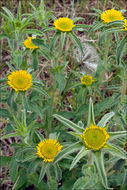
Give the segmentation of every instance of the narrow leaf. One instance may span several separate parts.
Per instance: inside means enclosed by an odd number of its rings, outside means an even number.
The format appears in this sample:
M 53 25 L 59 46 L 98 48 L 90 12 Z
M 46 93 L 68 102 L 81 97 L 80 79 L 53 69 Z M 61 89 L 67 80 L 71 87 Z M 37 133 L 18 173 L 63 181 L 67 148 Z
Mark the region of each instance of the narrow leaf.
M 38 131 L 35 131 L 35 132 L 41 142 L 42 141 L 44 140 L 44 136 Z
M 120 64 L 123 53 L 125 45 L 127 41 L 127 36 L 126 36 L 121 40 L 120 44 L 117 49 L 116 56 L 117 63 Z
M 38 65 L 37 52 L 35 49 L 32 53 L 32 62 L 34 70 L 35 72 L 37 69 Z
M 43 95 L 48 97 L 49 99 L 49 95 L 46 93 L 48 92 L 46 92 L 38 87 L 38 86 L 33 85 L 31 88 L 31 89 L 36 91 L 42 94 Z
M 56 32 L 51 40 L 50 45 L 50 47 L 49 45 L 51 52 L 53 50 L 55 46 L 57 41 L 60 34 L 60 32 Z
M 92 150 L 86 150 L 85 147 L 82 147 L 82 149 L 80 151 L 76 156 L 71 164 L 70 169 L 71 170 L 77 163 L 77 161 L 78 163 L 80 159 L 86 155 L 88 154 L 86 153 L 88 153 Z
M 44 176 L 45 175 L 48 164 L 43 162 L 43 163 L 40 174 L 39 178 L 38 183 L 40 183 Z
M 93 107 L 93 103 L 91 98 L 90 97 L 89 104 L 89 108 L 88 117 L 88 121 L 87 126 L 89 127 L 93 125 L 95 125 L 94 112 Z
M 33 160 L 30 164 L 28 168 L 28 173 L 31 174 L 35 173 L 37 168 L 40 163 L 42 163 L 42 160 L 40 159 L 37 159 Z
M 107 144 L 107 146 L 105 147 L 103 147 L 103 149 L 105 152 L 109 152 L 116 157 L 118 157 L 122 159 L 126 159 L 127 158 L 127 154 L 126 151 L 123 151 L 125 150 L 117 146 L 111 144 Z
M 70 128 L 75 131 L 81 133 L 84 131 L 83 128 L 80 127 L 74 123 L 67 119 L 59 115 L 55 114 L 53 116 L 61 122 L 67 127 Z
M 53 165 L 55 169 L 56 177 L 57 181 L 60 181 L 62 178 L 62 173 L 61 169 L 58 164 L 57 162 L 55 165 Z
M 15 137 L 20 136 L 19 133 L 15 132 L 13 133 L 12 133 L 5 135 L 2 137 L 1 136 L 1 140 L 3 140 L 7 138 Z
M 83 55 L 83 49 L 82 45 L 80 41 L 73 32 L 69 32 L 69 34 L 72 39 L 77 46 L 80 50 Z
M 127 131 L 119 131 L 117 132 L 108 132 L 109 136 L 110 136 L 109 141 L 119 138 L 126 137 L 127 135 Z
M 5 7 L 2 7 L 3 11 L 4 10 L 11 20 L 12 21 L 16 20 L 15 19 L 14 15 L 10 12 L 10 10 Z
M 99 151 L 97 151 L 93 153 L 94 157 L 94 160 L 97 168 L 98 174 L 101 180 L 101 181 L 105 188 L 107 188 L 107 177 L 104 166 L 103 153 Z
M 75 143 L 61 151 L 55 158 L 54 161 L 54 163 L 56 163 L 63 158 L 72 153 L 76 151 L 77 151 L 82 148 L 82 146 L 81 142 L 77 142 Z
M 99 126 L 103 128 L 103 126 L 104 128 L 106 124 L 110 119 L 110 118 L 114 116 L 114 112 L 111 112 L 106 114 L 102 117 L 102 119 L 98 122 L 97 126 Z
M 62 50 L 64 47 L 66 35 L 66 32 L 61 32 L 61 46 Z
M 30 156 L 25 158 L 25 159 L 22 160 L 22 162 L 24 162 L 34 159 L 38 158 L 37 157 L 36 155 L 30 155 Z

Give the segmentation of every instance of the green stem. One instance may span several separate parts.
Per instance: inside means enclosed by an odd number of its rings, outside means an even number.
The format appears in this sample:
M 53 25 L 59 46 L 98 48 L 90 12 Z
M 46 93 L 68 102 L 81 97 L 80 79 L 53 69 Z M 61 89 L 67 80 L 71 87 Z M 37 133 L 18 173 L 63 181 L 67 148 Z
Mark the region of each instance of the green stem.
M 50 171 L 49 170 L 50 165 L 47 166 L 46 175 L 47 175 L 47 185 L 49 181 L 51 180 Z M 51 190 L 50 187 L 48 187 L 48 190 Z M 49 186 L 49 185 L 48 185 Z
M 48 128 L 47 135 L 49 135 L 51 131 L 52 126 L 52 122 L 53 116 L 52 118 L 53 113 L 54 103 L 54 98 L 56 87 L 55 89 L 56 85 L 54 81 L 52 95 L 50 101 L 50 105 L 48 117 Z
M 108 59 L 108 55 L 111 41 L 112 34 L 108 33 L 106 36 L 106 41 L 107 39 L 106 46 L 104 54 L 104 61 L 102 73 L 101 72 L 99 84 L 101 84 L 103 80 L 106 70 L 107 63 Z

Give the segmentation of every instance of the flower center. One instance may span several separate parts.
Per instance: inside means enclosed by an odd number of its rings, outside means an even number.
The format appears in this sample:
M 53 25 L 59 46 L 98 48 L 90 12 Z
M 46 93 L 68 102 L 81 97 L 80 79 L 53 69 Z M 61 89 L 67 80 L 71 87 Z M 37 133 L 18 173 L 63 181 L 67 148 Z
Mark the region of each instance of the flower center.
M 67 29 L 70 28 L 70 24 L 64 21 L 59 23 L 59 27 L 63 29 Z
M 41 151 L 43 155 L 47 158 L 54 158 L 56 156 L 57 152 L 56 145 L 54 144 L 45 144 L 41 147 Z
M 93 149 L 93 150 L 97 150 L 103 147 L 109 137 L 109 136 L 105 129 L 103 128 L 101 128 L 97 126 L 93 126 L 89 128 L 86 128 L 84 132 L 83 133 L 82 138 L 87 147 Z
M 87 83 L 91 83 L 91 79 L 89 78 L 83 78 L 83 82 Z

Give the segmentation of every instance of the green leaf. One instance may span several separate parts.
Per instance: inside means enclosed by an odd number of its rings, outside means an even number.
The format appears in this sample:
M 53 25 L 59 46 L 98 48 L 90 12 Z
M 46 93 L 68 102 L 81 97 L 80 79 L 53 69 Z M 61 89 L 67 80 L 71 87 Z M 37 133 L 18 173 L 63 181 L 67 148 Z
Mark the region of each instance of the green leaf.
M 45 175 L 48 164 L 44 162 L 43 162 L 40 174 L 39 178 L 38 183 L 40 183 L 44 177 L 44 175 Z
M 110 119 L 110 118 L 114 116 L 114 112 L 111 112 L 106 114 L 102 117 L 102 119 L 98 122 L 97 126 L 99 126 L 103 128 L 103 126 L 104 128 L 106 124 Z
M 31 156 L 27 157 L 21 161 L 24 162 L 29 161 L 34 159 L 39 158 L 35 155 L 29 155 Z
M 32 62 L 34 70 L 35 72 L 37 70 L 38 64 L 38 60 L 37 51 L 35 49 L 32 53 Z
M 10 12 L 10 10 L 5 7 L 2 7 L 2 8 L 6 13 L 11 20 L 12 21 L 16 20 L 15 19 L 14 15 Z
M 38 36 L 42 36 L 44 34 L 42 32 L 36 29 L 26 29 L 25 28 L 24 33 L 30 34 L 34 34 Z
M 48 49 L 48 47 L 44 42 L 44 40 L 38 39 L 30 39 L 32 40 L 32 44 L 33 42 L 36 46 L 41 47 L 43 47 Z
M 15 69 L 12 65 L 11 63 L 7 62 L 6 63 L 11 71 L 15 71 Z
M 30 130 L 34 127 L 33 126 L 36 122 L 36 120 L 32 121 L 27 127 L 27 130 L 30 131 L 32 131 Z
M 86 150 L 84 146 L 83 146 L 81 150 L 80 151 L 73 160 L 70 167 L 70 170 L 74 168 L 73 167 L 77 164 L 78 161 L 79 163 L 79 160 L 90 152 L 92 150 Z
M 35 131 L 35 132 L 41 142 L 42 141 L 44 140 L 44 136 L 38 131 Z
M 61 44 L 60 42 L 61 45 L 62 50 L 64 47 L 66 35 L 66 32 L 61 32 L 61 40 L 60 38 Z
M 75 182 L 72 190 L 84 190 L 89 187 L 86 185 L 89 183 L 90 177 L 88 176 L 84 176 L 79 178 L 77 178 L 79 179 Z
M 89 127 L 93 125 L 95 125 L 94 112 L 93 107 L 93 103 L 91 98 L 90 97 L 89 104 L 89 108 L 88 117 L 88 121 L 87 126 Z
M 121 31 L 122 27 L 121 28 L 119 27 L 115 27 L 117 28 L 112 28 L 106 29 L 103 31 L 101 35 L 103 36 L 104 35 L 108 33 L 112 33 L 121 32 L 122 30 Z
M 118 64 L 122 63 L 121 62 L 121 60 L 124 50 L 124 48 L 126 44 L 127 40 L 127 36 L 126 36 L 121 40 L 120 44 L 117 49 L 116 54 L 116 59 Z
M 72 153 L 76 151 L 77 151 L 82 148 L 82 146 L 81 142 L 77 142 L 64 149 L 55 157 L 54 162 L 55 163 L 56 163 L 63 158 Z
M 49 189 L 58 190 L 57 186 L 58 188 L 58 185 L 55 177 L 51 177 L 48 181 L 48 183 L 47 181 Z
M 67 127 L 70 128 L 75 131 L 81 133 L 84 131 L 83 128 L 80 127 L 74 123 L 67 119 L 59 115 L 55 114 L 53 116 L 61 122 Z
M 17 18 L 20 22 L 21 20 L 21 2 L 19 2 L 17 14 Z
M 0 167 L 6 166 L 10 163 L 11 159 L 11 157 L 9 156 L 4 156 L 0 155 Z
M 40 164 L 41 162 L 42 164 L 42 160 L 40 159 L 36 159 L 32 161 L 29 165 L 28 169 L 28 173 L 31 174 L 35 173 L 37 168 Z
M 88 32 L 92 32 L 100 29 L 103 27 L 104 27 L 104 26 L 103 22 L 96 22 L 98 23 L 94 24 Z
M 8 37 L 7 35 L 3 33 L 4 34 L 0 34 L 0 40 L 5 39 Z
M 126 137 L 127 133 L 127 131 L 120 131 L 116 132 L 108 132 L 109 136 L 110 136 L 108 141 L 109 141 L 119 138 Z
M 44 32 L 53 31 L 58 31 L 53 27 L 46 27 L 42 30 L 43 34 Z
M 80 50 L 83 55 L 83 49 L 82 45 L 80 41 L 77 37 L 73 32 L 69 32 L 69 34 L 72 39 L 77 46 Z
M 59 163 L 57 163 L 53 165 L 55 169 L 56 177 L 57 181 L 60 181 L 62 178 L 62 173 L 61 169 L 58 164 Z
M 18 171 L 18 166 L 15 155 L 17 154 L 14 153 L 11 159 L 9 167 L 9 172 L 11 179 L 12 182 L 15 182 Z
M 24 168 L 22 168 L 18 171 L 17 180 L 16 178 L 15 183 L 13 187 L 14 190 L 19 190 L 25 183 L 26 185 L 27 180 L 27 176 L 26 171 Z
M 29 25 L 29 21 L 36 17 L 41 11 L 40 10 L 32 14 L 25 19 L 23 20 L 22 24 L 23 26 L 28 23 Z
M 37 86 L 33 85 L 31 88 L 31 89 L 36 91 L 49 98 L 49 95 L 46 93 L 48 92 L 46 92 L 42 89 L 41 89 Z
M 13 133 L 12 133 L 5 135 L 2 137 L 1 136 L 1 140 L 3 140 L 7 138 L 15 137 L 20 136 L 19 133 L 15 132 Z
M 115 145 L 111 144 L 105 144 L 108 146 L 104 147 L 103 146 L 103 150 L 106 152 L 108 152 L 112 154 L 113 156 L 118 157 L 121 159 L 126 159 L 127 158 L 127 154 L 126 151 L 123 151 L 125 150 Z
M 50 45 L 49 45 L 51 52 L 53 50 L 55 46 L 59 36 L 60 36 L 60 32 L 56 32 L 51 40 Z
M 94 155 L 94 160 L 97 168 L 98 174 L 101 180 L 101 181 L 105 188 L 109 188 L 107 186 L 107 177 L 104 166 L 103 153 L 100 151 L 96 151 L 92 154 Z
M 8 105 L 7 108 L 10 113 L 10 114 L 13 118 L 18 128 L 22 128 L 22 123 L 17 120 L 15 116 L 12 112 L 10 107 Z
M 44 49 L 39 49 L 40 53 L 48 60 L 51 60 L 52 59 L 51 54 L 52 53 Z

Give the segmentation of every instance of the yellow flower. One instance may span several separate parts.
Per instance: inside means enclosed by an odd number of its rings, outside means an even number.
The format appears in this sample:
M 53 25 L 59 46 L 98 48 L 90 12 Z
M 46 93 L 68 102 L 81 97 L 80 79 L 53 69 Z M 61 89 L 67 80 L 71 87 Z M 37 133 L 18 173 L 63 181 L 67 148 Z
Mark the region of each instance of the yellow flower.
M 54 21 L 54 24 L 53 24 L 55 27 L 57 29 L 64 32 L 71 31 L 72 31 L 72 28 L 76 26 L 73 24 L 73 20 L 70 19 L 66 17 L 61 17 L 63 18 L 60 18 Z
M 124 20 L 124 18 L 121 13 L 122 12 L 116 11 L 118 10 L 110 9 L 112 10 L 108 10 L 104 11 L 101 15 L 101 19 L 105 22 L 103 23 L 108 23 L 114 21 L 120 20 Z
M 31 74 L 28 74 L 27 71 L 23 70 L 19 70 L 21 71 L 13 71 L 8 77 L 8 85 L 14 89 L 16 91 L 26 91 L 28 89 L 32 86 L 32 78 Z
M 109 137 L 108 133 L 107 133 L 105 128 L 101 128 L 97 126 L 92 126 L 90 127 L 88 129 L 88 127 L 84 130 L 83 135 L 81 135 L 82 138 L 84 142 L 87 147 L 93 150 L 98 150 L 102 148 L 105 144 Z
M 24 41 L 24 46 L 25 44 L 26 48 L 28 48 L 32 50 L 37 49 L 35 48 L 39 48 L 33 44 L 31 40 L 31 39 L 35 39 L 37 37 L 27 37 L 29 38 Z
M 84 85 L 88 86 L 92 84 L 94 80 L 93 79 L 91 75 L 90 77 L 87 73 L 87 75 L 85 75 L 82 77 L 81 78 L 81 84 L 86 84 Z
M 36 154 L 40 157 L 44 159 L 44 162 L 52 162 L 57 154 L 60 152 L 62 147 L 56 139 L 44 139 L 43 141 L 39 141 L 41 142 L 37 145 L 39 146 L 36 146 L 37 150 L 37 153 Z
M 121 29 L 127 31 L 127 19 L 124 19 L 124 23 L 123 27 L 126 27 L 123 29 Z

